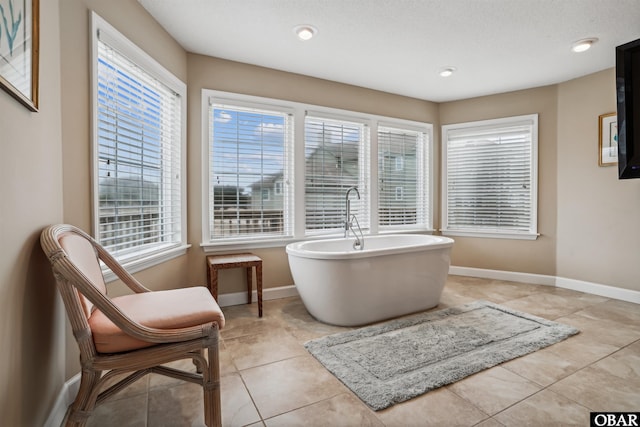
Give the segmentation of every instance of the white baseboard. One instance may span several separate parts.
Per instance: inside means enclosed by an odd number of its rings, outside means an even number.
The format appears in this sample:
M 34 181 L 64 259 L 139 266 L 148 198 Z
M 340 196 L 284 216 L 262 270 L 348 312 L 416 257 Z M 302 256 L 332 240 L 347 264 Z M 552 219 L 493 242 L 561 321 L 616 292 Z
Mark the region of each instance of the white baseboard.
M 454 275 L 469 276 L 483 278 L 511 281 L 515 282 L 537 284 L 542 285 L 555 286 L 555 276 L 544 275 L 496 270 L 484 269 L 465 267 L 451 266 L 448 273 Z
M 625 301 L 640 304 L 640 291 L 631 290 L 578 280 L 558 277 L 556 281 L 556 286 L 562 288 L 579 291 L 587 293 Z
M 298 296 L 298 292 L 294 285 L 285 286 L 272 288 L 267 288 L 263 289 L 263 300 L 268 300 L 277 299 L 295 296 Z M 220 307 L 224 307 L 236 305 L 247 304 L 247 292 L 239 292 L 237 293 L 221 294 L 218 298 L 218 303 Z M 257 302 L 257 291 L 252 291 L 252 301 Z
M 573 279 L 544 275 L 524 273 L 464 267 L 450 266 L 449 274 L 455 275 L 468 276 L 493 279 L 552 286 L 578 291 L 624 301 L 640 304 L 640 291 L 631 290 L 627 289 Z
M 67 409 L 71 404 L 75 398 L 79 389 L 80 383 L 80 372 L 64 383 L 53 407 L 43 427 L 58 427 L 62 425 Z

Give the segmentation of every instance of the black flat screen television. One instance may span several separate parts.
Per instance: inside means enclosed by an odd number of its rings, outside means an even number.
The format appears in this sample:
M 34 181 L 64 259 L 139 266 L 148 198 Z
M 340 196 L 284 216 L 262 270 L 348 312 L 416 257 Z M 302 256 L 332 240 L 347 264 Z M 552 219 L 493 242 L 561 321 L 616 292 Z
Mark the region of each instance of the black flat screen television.
M 617 100 L 618 148 L 618 163 L 619 179 L 640 178 L 640 39 L 616 47 L 616 78 Z

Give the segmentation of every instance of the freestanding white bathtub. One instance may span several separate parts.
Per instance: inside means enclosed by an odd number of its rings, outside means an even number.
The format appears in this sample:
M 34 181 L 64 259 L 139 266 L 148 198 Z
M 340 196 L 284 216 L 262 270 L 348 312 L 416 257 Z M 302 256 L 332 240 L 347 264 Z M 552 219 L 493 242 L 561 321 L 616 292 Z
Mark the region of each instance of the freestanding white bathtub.
M 348 238 L 298 242 L 287 245 L 286 249 L 294 282 L 304 304 L 311 315 L 322 322 L 344 326 L 356 326 L 432 308 L 438 304 L 445 284 L 450 263 L 450 252 L 454 241 L 448 237 L 412 234 L 365 236 L 363 250 L 353 250 L 353 238 Z

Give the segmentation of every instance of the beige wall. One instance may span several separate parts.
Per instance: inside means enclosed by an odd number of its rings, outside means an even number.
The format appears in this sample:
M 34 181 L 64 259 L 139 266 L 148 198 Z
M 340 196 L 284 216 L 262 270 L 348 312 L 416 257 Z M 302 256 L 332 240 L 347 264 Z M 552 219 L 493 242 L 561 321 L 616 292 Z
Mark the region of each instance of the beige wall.
M 613 68 L 595 74 L 560 84 L 558 91 L 558 160 L 557 164 L 558 188 L 558 209 L 557 276 L 640 291 L 640 184 L 640 179 L 630 180 L 617 180 L 617 166 L 598 167 L 598 115 L 616 112 L 615 85 L 615 72 Z
M 455 237 L 455 242 L 452 252 L 452 265 L 459 266 L 548 275 L 556 275 L 556 260 L 555 255 L 557 239 L 556 218 L 558 204 L 556 188 L 557 114 L 557 86 L 545 87 L 440 104 L 440 125 L 538 113 L 538 230 L 540 237 L 536 240 L 493 239 L 485 238 Z
M 196 248 L 191 251 L 189 261 L 189 284 L 205 284 L 205 254 L 197 245 L 202 241 L 202 138 L 201 89 L 210 89 L 285 100 L 418 121 L 437 123 L 438 107 L 435 103 L 309 77 L 200 55 L 188 54 L 189 135 L 188 182 L 189 240 Z M 252 251 L 263 258 L 263 279 L 266 288 L 293 284 L 284 247 L 280 248 L 258 249 Z M 220 293 L 239 292 L 244 288 L 241 271 L 221 271 L 220 276 Z
M 317 79 L 187 53 L 133 0 L 41 0 L 41 53 L 41 112 L 32 114 L 6 94 L 0 92 L 0 125 L 4 154 L 0 158 L 0 236 L 4 245 L 0 262 L 0 391 L 0 425 L 42 425 L 64 381 L 78 372 L 78 350 L 69 334 L 65 343 L 64 315 L 47 263 L 39 249 L 38 234 L 46 224 L 65 221 L 91 231 L 90 184 L 90 135 L 89 10 L 94 10 L 188 84 L 188 239 L 192 246 L 188 254 L 136 274 L 142 282 L 154 289 L 205 284 L 204 253 L 200 247 L 202 214 L 200 89 L 206 88 L 282 99 L 433 123 L 436 137 L 442 124 L 534 113 L 540 113 L 539 226 L 541 237 L 535 241 L 458 238 L 453 254 L 453 265 L 554 275 L 639 290 L 636 246 L 640 236 L 637 214 L 640 208 L 640 180 L 617 181 L 614 168 L 597 167 L 597 115 L 615 110 L 613 70 L 609 70 L 559 85 L 441 104 L 403 97 Z M 265 261 L 265 287 L 292 284 L 284 248 L 255 250 Z M 240 271 L 222 272 L 222 293 L 242 291 Z M 438 143 L 434 158 L 439 159 Z
M 49 265 L 40 248 L 39 235 L 44 226 L 62 221 L 62 173 L 60 117 L 60 44 L 57 0 L 48 0 L 40 3 L 42 19 L 40 25 L 40 112 L 32 113 L 3 91 L 0 91 L 0 144 L 2 148 L 0 159 L 0 240 L 2 244 L 0 260 L 0 375 L 0 426 L 38 426 L 43 424 L 64 381 L 64 323 L 63 312 Z
M 60 0 L 61 81 L 62 93 L 61 97 L 64 185 L 62 196 L 64 201 L 64 221 L 92 233 L 91 210 L 91 91 L 90 59 L 91 55 L 90 10 L 94 11 L 185 83 L 187 79 L 187 68 L 186 53 L 177 42 L 166 33 L 136 0 Z M 137 278 L 152 289 L 166 289 L 186 285 L 187 257 L 183 256 L 137 274 Z M 66 379 L 79 372 L 79 352 L 67 321 L 66 348 Z M 116 283 L 109 292 L 115 296 L 123 291 Z

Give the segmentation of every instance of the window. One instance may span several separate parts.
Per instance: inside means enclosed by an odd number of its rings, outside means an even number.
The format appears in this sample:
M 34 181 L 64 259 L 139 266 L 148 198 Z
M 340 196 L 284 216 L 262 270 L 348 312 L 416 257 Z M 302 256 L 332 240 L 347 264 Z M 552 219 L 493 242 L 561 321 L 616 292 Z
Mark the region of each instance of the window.
M 482 235 L 490 237 L 533 239 L 537 238 L 537 114 L 508 118 L 443 126 L 443 233 L 455 235 Z
M 357 186 L 358 192 L 350 192 L 351 210 L 365 234 L 397 231 L 431 231 L 431 168 L 430 152 L 432 127 L 428 124 L 285 101 L 204 89 L 202 98 L 203 146 L 203 247 L 205 251 L 277 246 L 308 237 L 336 237 L 343 236 L 346 212 L 345 196 L 349 188 Z
M 402 201 L 404 198 L 403 193 L 404 195 L 404 188 L 399 186 L 395 188 L 395 200 L 398 201 Z
M 184 252 L 186 248 L 186 238 L 183 170 L 185 142 L 185 85 L 95 14 L 92 17 L 93 32 L 94 94 L 93 110 L 94 120 L 94 156 L 93 165 L 94 233 L 98 241 L 123 263 L 135 271 Z
M 210 169 L 209 189 L 210 193 L 209 227 L 210 239 L 241 239 L 272 238 L 276 236 L 292 236 L 292 227 L 290 205 L 292 196 L 285 184 L 289 179 L 289 164 L 291 159 L 292 121 L 289 113 L 273 107 L 243 105 L 211 97 L 209 120 L 211 126 L 209 143 Z
M 368 228 L 367 199 L 368 176 L 366 148 L 368 144 L 368 129 L 365 124 L 308 115 L 305 120 L 305 213 L 307 234 L 322 232 L 343 230 L 345 221 L 345 193 L 351 187 L 357 187 L 361 198 L 357 199 L 354 192 L 351 196 L 355 199 L 351 202 L 351 213 L 355 214 L 361 227 Z
M 381 229 L 403 227 L 428 227 L 428 201 L 429 175 L 427 133 L 423 131 L 380 126 L 378 132 L 378 218 Z

